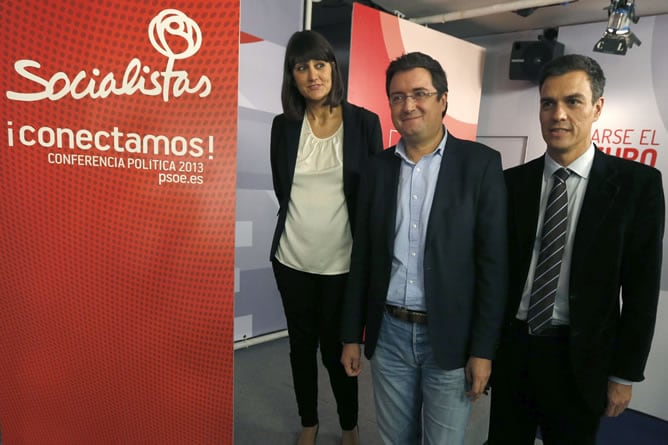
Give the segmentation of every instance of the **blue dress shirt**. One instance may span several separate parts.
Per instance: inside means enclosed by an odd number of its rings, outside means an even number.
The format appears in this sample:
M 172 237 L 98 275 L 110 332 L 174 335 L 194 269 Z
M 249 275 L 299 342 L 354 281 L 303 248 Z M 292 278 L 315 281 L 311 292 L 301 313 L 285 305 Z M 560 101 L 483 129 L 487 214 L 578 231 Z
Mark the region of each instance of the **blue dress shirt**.
M 394 248 L 391 275 L 386 303 L 418 311 L 426 311 L 426 302 L 424 292 L 424 271 L 423 267 L 426 233 L 435 190 L 448 131 L 444 131 L 444 135 L 434 152 L 424 156 L 416 163 L 408 158 L 403 140 L 397 144 L 395 154 L 401 158 L 400 176 L 397 197 L 397 210 L 395 224 Z

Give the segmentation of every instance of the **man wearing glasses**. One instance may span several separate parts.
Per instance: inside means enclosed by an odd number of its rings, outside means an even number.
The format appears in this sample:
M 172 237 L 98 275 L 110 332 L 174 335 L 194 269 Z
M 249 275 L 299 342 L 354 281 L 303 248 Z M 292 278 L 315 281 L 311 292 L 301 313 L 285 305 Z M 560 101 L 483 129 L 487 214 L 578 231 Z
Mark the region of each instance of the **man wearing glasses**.
M 462 444 L 471 404 L 484 390 L 491 371 L 491 360 L 498 341 L 506 294 L 506 195 L 500 156 L 496 151 L 477 143 L 458 139 L 447 131 L 442 121 L 447 108 L 447 79 L 439 63 L 427 55 L 415 52 L 404 55 L 390 63 L 386 75 L 386 87 L 394 125 L 402 137 L 398 144 L 375 157 L 362 181 L 347 294 L 342 313 L 343 364 L 348 375 L 360 374 L 360 346 L 366 328 L 365 354 L 371 361 L 377 419 L 381 437 L 388 444 Z

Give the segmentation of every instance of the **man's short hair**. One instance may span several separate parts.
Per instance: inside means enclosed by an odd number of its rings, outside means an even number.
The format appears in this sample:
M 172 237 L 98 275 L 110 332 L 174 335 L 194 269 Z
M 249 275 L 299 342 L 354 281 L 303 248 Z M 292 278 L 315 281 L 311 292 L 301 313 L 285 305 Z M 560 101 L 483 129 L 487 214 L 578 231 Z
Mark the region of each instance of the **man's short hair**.
M 386 93 L 389 99 L 390 91 L 390 85 L 393 78 L 397 73 L 410 70 L 416 68 L 422 68 L 427 70 L 431 75 L 432 83 L 438 94 L 437 97 L 440 98 L 443 94 L 448 92 L 447 77 L 440 63 L 428 55 L 420 52 L 412 52 L 403 55 L 393 60 L 388 67 L 386 73 Z M 443 115 L 446 115 L 444 110 Z
M 539 90 L 547 78 L 554 76 L 558 76 L 575 71 L 584 71 L 589 79 L 592 93 L 592 103 L 596 102 L 603 95 L 606 80 L 602 69 L 598 63 L 593 59 L 587 56 L 575 54 L 568 54 L 555 59 L 547 63 L 542 69 L 539 78 Z

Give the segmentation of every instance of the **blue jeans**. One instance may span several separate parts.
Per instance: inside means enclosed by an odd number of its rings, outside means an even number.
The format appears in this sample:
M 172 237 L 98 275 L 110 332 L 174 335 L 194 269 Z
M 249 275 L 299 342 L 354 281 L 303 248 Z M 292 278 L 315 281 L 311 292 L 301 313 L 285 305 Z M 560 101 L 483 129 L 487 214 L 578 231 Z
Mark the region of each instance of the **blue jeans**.
M 402 321 L 385 314 L 382 323 L 376 348 L 371 360 L 371 364 L 377 420 L 380 436 L 385 444 L 411 445 L 421 443 L 420 436 L 424 439 L 424 444 L 455 445 L 464 443 L 464 437 L 470 411 L 470 400 L 465 394 L 467 387 L 464 368 L 445 370 L 439 367 L 434 361 L 426 326 Z M 421 423 L 424 431 L 419 431 Z

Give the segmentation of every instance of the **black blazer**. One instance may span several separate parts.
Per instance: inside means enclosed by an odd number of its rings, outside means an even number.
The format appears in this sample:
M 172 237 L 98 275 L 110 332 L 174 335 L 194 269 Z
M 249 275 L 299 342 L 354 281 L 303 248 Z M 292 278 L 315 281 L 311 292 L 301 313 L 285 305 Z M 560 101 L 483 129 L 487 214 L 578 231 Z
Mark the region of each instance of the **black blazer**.
M 355 208 L 360 179 L 364 172 L 370 158 L 376 153 L 381 152 L 383 147 L 380 123 L 377 115 L 363 108 L 344 102 L 342 106 L 343 122 L 343 186 L 348 212 L 351 230 L 354 235 L 356 217 Z M 283 113 L 273 119 L 271 134 L 270 156 L 274 191 L 279 202 L 278 219 L 274 234 L 270 252 L 270 260 L 273 260 L 279 242 L 285 226 L 291 189 L 295 170 L 302 120 L 297 121 L 288 119 Z
M 632 381 L 641 381 L 652 339 L 659 293 L 664 225 L 664 198 L 660 171 L 642 164 L 610 156 L 596 150 L 574 240 L 569 288 L 570 320 L 570 355 L 579 390 L 592 409 L 602 412 L 606 402 L 608 376 L 614 376 Z M 510 169 L 505 173 L 509 198 L 509 244 L 510 260 L 509 301 L 506 315 L 507 329 L 517 312 L 530 264 L 533 244 L 536 235 L 544 156 L 521 166 Z M 623 306 L 620 312 L 620 287 Z
M 464 366 L 470 355 L 492 359 L 499 338 L 505 305 L 507 275 L 506 206 L 506 193 L 499 153 L 481 144 L 461 140 L 448 133 L 428 223 L 424 256 L 424 280 L 429 333 L 436 362 L 444 369 L 456 369 Z M 374 158 L 362 186 L 358 209 L 358 222 L 342 319 L 342 340 L 347 343 L 362 343 L 363 330 L 366 326 L 365 356 L 372 357 L 377 341 L 389 284 L 393 257 L 398 185 L 401 162 L 392 147 Z

